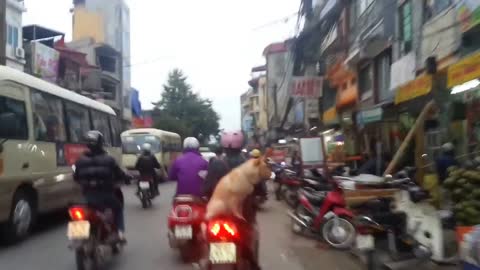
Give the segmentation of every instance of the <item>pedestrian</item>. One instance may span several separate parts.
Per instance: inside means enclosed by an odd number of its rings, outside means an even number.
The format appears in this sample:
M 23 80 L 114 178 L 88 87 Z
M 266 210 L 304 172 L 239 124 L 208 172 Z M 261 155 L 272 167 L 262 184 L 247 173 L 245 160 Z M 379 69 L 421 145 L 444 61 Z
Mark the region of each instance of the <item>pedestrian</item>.
M 454 146 L 451 142 L 447 142 L 441 146 L 442 153 L 441 154 L 437 159 L 435 163 L 436 163 L 436 167 L 439 179 L 441 183 L 448 177 L 448 168 L 452 166 L 458 166 L 458 162 L 455 159 L 455 155 Z

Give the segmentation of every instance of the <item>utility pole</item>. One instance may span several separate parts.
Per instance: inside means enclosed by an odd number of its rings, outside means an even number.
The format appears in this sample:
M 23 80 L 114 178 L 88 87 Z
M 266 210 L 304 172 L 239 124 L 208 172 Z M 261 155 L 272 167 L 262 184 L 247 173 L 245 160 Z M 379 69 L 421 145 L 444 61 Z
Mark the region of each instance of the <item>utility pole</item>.
M 6 65 L 6 53 L 7 33 L 6 12 L 7 8 L 7 0 L 0 0 L 0 65 Z

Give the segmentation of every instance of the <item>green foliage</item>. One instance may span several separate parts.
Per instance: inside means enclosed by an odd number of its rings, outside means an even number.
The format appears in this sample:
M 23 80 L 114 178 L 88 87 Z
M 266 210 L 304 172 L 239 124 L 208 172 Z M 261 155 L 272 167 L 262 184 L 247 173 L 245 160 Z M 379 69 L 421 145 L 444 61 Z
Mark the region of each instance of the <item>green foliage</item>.
M 167 83 L 163 86 L 163 90 L 160 101 L 154 104 L 158 112 L 154 118 L 155 127 L 160 129 L 179 133 L 184 138 L 190 136 L 196 137 L 201 141 L 207 140 L 209 136 L 217 134 L 219 129 L 219 116 L 213 108 L 210 100 L 201 98 L 200 96 L 192 91 L 192 87 L 187 82 L 187 78 L 180 69 L 174 69 L 169 75 Z

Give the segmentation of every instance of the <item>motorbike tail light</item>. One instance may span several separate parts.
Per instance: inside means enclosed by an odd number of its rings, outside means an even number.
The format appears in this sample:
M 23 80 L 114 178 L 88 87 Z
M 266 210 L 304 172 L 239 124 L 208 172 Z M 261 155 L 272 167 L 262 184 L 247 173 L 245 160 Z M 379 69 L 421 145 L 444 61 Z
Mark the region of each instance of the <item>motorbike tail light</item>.
M 217 220 L 215 221 L 211 221 L 208 225 L 208 231 L 211 237 L 218 239 L 224 240 L 239 236 L 238 235 L 238 231 L 237 227 L 234 223 L 226 221 Z
M 69 214 L 72 220 L 77 221 L 81 221 L 86 220 L 87 213 L 86 209 L 79 207 L 73 207 L 69 209 Z
M 190 217 L 192 213 L 192 209 L 190 206 L 186 205 L 177 205 L 174 210 L 175 214 L 178 218 L 188 218 Z

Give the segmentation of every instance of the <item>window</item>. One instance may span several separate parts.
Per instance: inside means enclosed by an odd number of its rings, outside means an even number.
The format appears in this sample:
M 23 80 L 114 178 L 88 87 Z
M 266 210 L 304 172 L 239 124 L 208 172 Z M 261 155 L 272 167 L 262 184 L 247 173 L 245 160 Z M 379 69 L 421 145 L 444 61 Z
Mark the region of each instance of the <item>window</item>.
M 92 117 L 93 129 L 96 130 L 100 131 L 103 135 L 104 137 L 104 141 L 106 146 L 112 146 L 112 139 L 109 122 L 107 114 L 95 111 L 92 110 Z
M 149 143 L 152 147 L 151 152 L 154 153 L 158 153 L 162 151 L 162 145 L 160 141 L 156 136 L 150 135 L 136 135 L 132 136 L 128 136 L 123 138 L 122 147 L 122 152 L 125 154 L 137 154 L 141 152 L 141 148 L 144 143 Z M 165 151 L 166 151 L 167 145 L 166 143 L 163 149 Z
M 7 139 L 25 140 L 28 139 L 28 131 L 25 102 L 2 96 L 0 96 L 0 138 Z
M 376 83 L 379 94 L 379 97 L 381 101 L 385 100 L 391 97 L 392 93 L 393 93 L 390 89 L 390 74 L 391 68 L 390 61 L 391 63 L 390 57 L 390 53 L 388 52 L 380 55 L 377 59 L 375 64 L 376 72 L 377 76 L 376 77 L 377 82 Z
M 11 25 L 7 25 L 7 43 L 11 46 L 15 48 L 18 47 L 19 33 L 18 28 Z
M 34 138 L 39 141 L 56 142 L 63 142 L 66 140 L 66 136 L 63 113 L 63 108 L 61 100 L 50 95 L 33 90 L 31 95 L 33 115 L 34 129 Z
M 425 22 L 436 16 L 443 11 L 449 7 L 453 2 L 453 0 L 424 0 L 424 20 Z
M 373 74 L 371 65 L 368 65 L 361 69 L 360 68 L 359 77 L 359 87 L 361 100 L 364 100 L 370 98 L 373 94 L 373 84 L 372 82 Z
M 85 133 L 91 129 L 90 125 L 89 114 L 87 109 L 79 105 L 71 103 L 65 103 L 66 112 L 66 116 L 68 128 L 69 141 L 75 143 L 82 142 L 84 137 Z
M 401 39 L 403 43 L 402 54 L 406 54 L 410 52 L 412 48 L 413 31 L 412 22 L 412 6 L 411 1 L 406 1 L 400 8 L 400 34 L 400 39 Z
M 367 9 L 374 1 L 375 0 L 358 0 L 358 11 L 359 11 L 357 15 L 359 16 L 363 14 Z
M 121 130 L 120 123 L 118 119 L 114 117 L 110 117 L 110 124 L 112 132 L 112 140 L 113 146 L 115 146 L 117 147 L 121 145 Z

